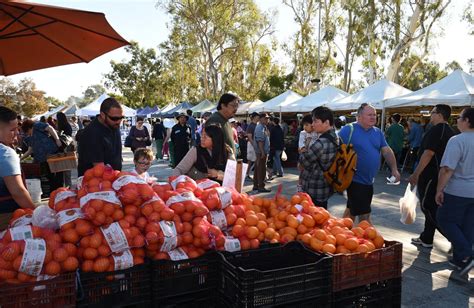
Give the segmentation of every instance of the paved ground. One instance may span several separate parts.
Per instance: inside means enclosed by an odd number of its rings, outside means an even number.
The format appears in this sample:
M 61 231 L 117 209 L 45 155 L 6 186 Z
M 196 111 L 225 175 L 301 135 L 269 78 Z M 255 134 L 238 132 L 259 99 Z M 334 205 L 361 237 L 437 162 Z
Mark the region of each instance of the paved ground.
M 423 230 L 424 216 L 418 209 L 416 221 L 413 225 L 404 225 L 400 223 L 398 200 L 404 193 L 406 182 L 402 182 L 400 186 L 390 186 L 385 184 L 386 173 L 380 172 L 375 184 L 375 193 L 372 206 L 372 220 L 374 224 L 387 240 L 398 240 L 403 243 L 403 260 L 402 307 L 474 307 L 474 270 L 471 270 L 469 277 L 461 277 L 451 269 L 447 261 L 449 246 L 449 242 L 437 233 L 436 235 L 433 249 L 419 248 L 409 243 L 410 239 L 417 236 Z M 279 184 L 283 184 L 283 194 L 290 196 L 296 191 L 297 170 L 293 168 L 288 170 L 283 178 L 278 178 L 267 184 L 267 188 L 271 188 L 272 192 L 264 195 L 273 196 Z M 346 200 L 344 196 L 334 195 L 329 201 L 329 210 L 334 215 L 340 217 L 345 209 Z M 150 174 L 154 175 L 160 180 L 166 180 L 171 170 L 164 161 L 153 165 L 150 170 Z M 131 153 L 127 149 L 124 153 L 124 171 L 133 168 Z M 251 191 L 252 183 L 247 181 L 243 192 Z

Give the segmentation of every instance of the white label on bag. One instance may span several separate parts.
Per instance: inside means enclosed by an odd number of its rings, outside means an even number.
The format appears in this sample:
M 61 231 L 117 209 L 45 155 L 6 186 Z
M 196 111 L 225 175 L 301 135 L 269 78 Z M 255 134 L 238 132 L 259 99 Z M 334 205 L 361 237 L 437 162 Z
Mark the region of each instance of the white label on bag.
M 101 230 L 112 252 L 114 252 L 114 253 L 123 251 L 130 248 L 129 247 L 128 242 L 126 237 L 119 223 L 116 222 L 111 224 L 107 227 L 101 227 Z
M 160 249 L 160 251 L 167 252 L 171 251 L 177 247 L 177 234 L 176 227 L 173 221 L 160 221 L 159 224 L 164 235 L 164 241 Z
M 53 279 L 59 276 L 57 275 L 52 276 L 50 275 L 44 274 L 40 274 L 40 275 L 36 277 L 36 281 L 39 282 Z M 46 290 L 47 285 L 38 285 L 38 284 L 33 288 L 33 292 L 34 291 Z
M 129 249 L 122 252 L 117 254 L 113 254 L 114 264 L 114 270 L 122 270 L 127 269 L 133 267 L 133 257 Z
M 42 269 L 46 253 L 46 242 L 42 239 L 25 239 L 25 247 L 19 270 L 21 272 L 32 276 L 36 276 L 40 275 Z
M 56 215 L 60 228 L 64 225 L 77 219 L 81 219 L 84 218 L 84 214 L 83 214 L 81 209 L 79 208 L 72 208 L 74 209 L 69 209 L 58 212 Z
M 241 249 L 241 245 L 239 239 L 237 239 L 231 236 L 226 236 L 225 238 L 225 242 L 224 247 L 225 251 L 231 252 L 240 251 Z
M 201 200 L 195 197 L 193 193 L 191 192 L 183 192 L 183 193 L 171 197 L 167 200 L 166 205 L 169 206 L 173 205 L 175 203 L 187 201 L 192 201 L 201 202 Z
M 27 226 L 20 226 L 9 229 L 12 240 L 12 241 L 19 240 L 31 239 L 33 238 L 33 234 L 32 229 L 30 225 L 25 225 Z
M 82 187 L 83 178 L 85 177 L 81 176 L 77 178 L 77 185 L 76 183 L 77 190 L 80 190 Z
M 143 207 L 148 204 L 156 201 L 162 201 L 162 199 L 156 195 L 153 196 L 153 197 L 142 204 L 141 207 Z
M 303 206 L 299 204 L 296 204 L 294 207 L 301 213 L 303 209 Z
M 118 179 L 114 181 L 112 185 L 113 189 L 117 191 L 121 189 L 124 186 L 131 183 L 136 184 L 143 184 L 147 185 L 146 181 L 141 178 L 138 177 L 133 175 L 125 175 L 118 178 Z
M 27 215 L 22 216 L 15 220 L 11 223 L 10 227 L 14 227 L 21 226 L 30 225 L 32 222 L 32 216 L 31 214 L 27 214 Z
M 0 240 L 3 239 L 8 229 L 6 229 L 2 231 L 0 233 Z
M 62 191 L 58 193 L 55 197 L 54 203 L 55 205 L 60 202 L 68 198 L 72 197 L 76 197 L 78 195 L 75 192 L 71 191 L 67 190 L 69 191 Z
M 153 187 L 154 186 L 162 186 L 167 185 L 170 183 L 164 182 L 154 182 L 150 185 Z
M 212 224 L 218 227 L 222 230 L 227 228 L 227 222 L 225 214 L 222 210 L 218 210 L 214 211 L 210 211 L 210 213 Z
M 298 214 L 296 217 L 296 219 L 297 219 L 300 224 L 303 220 L 304 219 L 302 215 Z
M 81 208 L 90 201 L 93 200 L 100 200 L 119 205 L 121 206 L 121 202 L 120 201 L 117 197 L 115 192 L 113 191 L 103 191 L 105 192 L 101 192 L 89 193 L 81 198 L 80 201 L 80 206 Z
M 176 190 L 177 185 L 180 183 L 190 181 L 195 181 L 185 175 L 180 175 L 170 183 L 173 188 L 173 190 Z
M 172 250 L 168 252 L 168 254 L 171 260 L 176 261 L 189 259 L 188 255 L 180 248 L 178 248 L 173 250 Z
M 221 185 L 217 182 L 209 179 L 205 179 L 205 180 L 197 184 L 197 187 L 203 190 L 213 187 L 218 187 Z
M 215 188 L 218 194 L 221 204 L 221 208 L 224 209 L 230 205 L 232 204 L 232 196 L 231 192 L 222 187 L 217 187 L 219 188 Z

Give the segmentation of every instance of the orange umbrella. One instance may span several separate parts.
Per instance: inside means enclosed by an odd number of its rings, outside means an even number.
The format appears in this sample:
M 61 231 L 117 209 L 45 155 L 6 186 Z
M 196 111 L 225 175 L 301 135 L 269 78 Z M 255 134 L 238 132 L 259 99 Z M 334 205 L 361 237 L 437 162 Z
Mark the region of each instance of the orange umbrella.
M 18 1 L 0 0 L 0 75 L 10 75 L 45 68 L 81 62 L 88 62 L 101 55 L 115 49 L 130 44 L 121 37 L 108 23 L 103 13 L 99 13 Z

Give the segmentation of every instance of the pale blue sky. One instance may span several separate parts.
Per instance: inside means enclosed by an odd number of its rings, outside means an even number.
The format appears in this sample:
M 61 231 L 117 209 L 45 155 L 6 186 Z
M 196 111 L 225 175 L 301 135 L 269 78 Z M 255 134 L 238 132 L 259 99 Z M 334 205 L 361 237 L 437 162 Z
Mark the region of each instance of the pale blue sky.
M 144 0 L 68 0 L 38 0 L 34 2 L 101 12 L 105 13 L 109 22 L 125 39 L 138 41 L 141 46 L 149 48 L 155 47 L 167 38 L 169 31 L 166 26 L 169 19 L 165 13 L 155 7 L 156 1 Z M 100 57 L 87 64 L 82 63 L 47 69 L 10 76 L 15 82 L 25 77 L 31 77 L 36 83 L 38 88 L 47 92 L 47 94 L 65 100 L 71 95 L 80 96 L 87 86 L 93 84 L 101 82 L 104 73 L 110 71 L 110 60 L 119 61 L 127 57 L 123 47 Z M 466 24 L 461 23 L 459 15 L 466 2 L 462 0 L 454 0 L 445 20 L 444 36 L 438 39 L 431 58 L 443 64 L 456 59 L 463 67 L 465 71 L 469 70 L 466 60 L 473 55 L 474 45 L 474 39 L 467 35 Z M 282 5 L 280 0 L 255 0 L 262 10 L 277 8 L 278 12 L 275 37 L 281 42 L 287 40 L 297 29 L 290 10 L 286 6 Z M 276 55 L 279 62 L 284 63 L 288 62 L 283 53 L 279 51 Z

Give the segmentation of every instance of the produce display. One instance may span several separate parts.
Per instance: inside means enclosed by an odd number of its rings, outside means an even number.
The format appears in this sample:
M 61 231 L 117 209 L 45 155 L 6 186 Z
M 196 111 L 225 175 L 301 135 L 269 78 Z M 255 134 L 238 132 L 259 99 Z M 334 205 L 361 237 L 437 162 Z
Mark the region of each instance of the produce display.
M 52 192 L 46 212 L 51 211 L 55 227 L 35 225 L 35 211 L 16 210 L 10 223 L 10 227 L 0 235 L 0 281 L 16 283 L 44 279 L 80 268 L 84 272 L 105 272 L 126 269 L 145 262 L 145 257 L 154 260 L 181 260 L 199 257 L 209 250 L 219 250 L 234 251 L 258 248 L 262 242 L 281 243 L 300 241 L 315 251 L 333 254 L 365 253 L 384 246 L 384 238 L 366 220 L 355 226 L 351 219 L 332 217 L 327 210 L 315 206 L 307 194 L 298 192 L 289 199 L 277 194 L 275 198 L 252 197 L 228 188 L 220 187 L 219 183 L 206 179 L 197 182 L 186 176 L 170 177 L 167 183 L 148 183 L 129 173 L 116 171 L 108 166 L 96 165 L 78 180 L 78 190 L 62 188 Z

